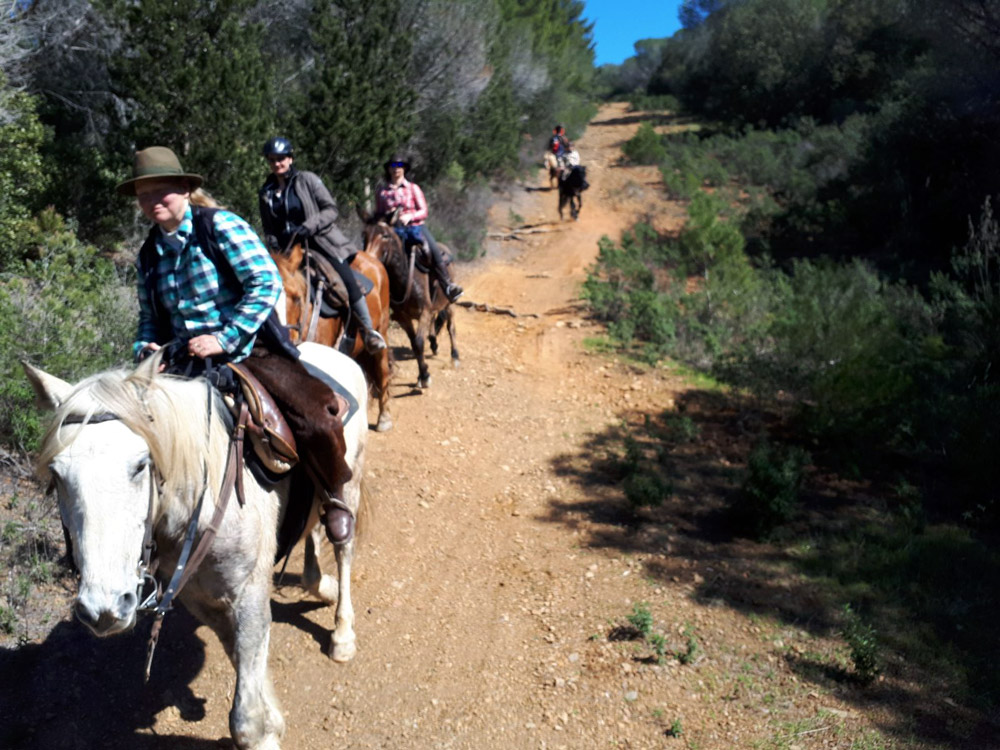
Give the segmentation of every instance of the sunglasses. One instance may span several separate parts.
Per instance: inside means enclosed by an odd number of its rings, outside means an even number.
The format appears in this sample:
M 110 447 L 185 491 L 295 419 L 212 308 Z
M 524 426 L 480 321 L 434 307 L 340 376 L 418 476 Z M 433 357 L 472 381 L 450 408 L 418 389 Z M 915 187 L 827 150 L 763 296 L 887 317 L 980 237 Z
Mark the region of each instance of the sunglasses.
M 391 162 L 389 166 L 393 168 L 405 168 L 406 165 L 405 162 Z

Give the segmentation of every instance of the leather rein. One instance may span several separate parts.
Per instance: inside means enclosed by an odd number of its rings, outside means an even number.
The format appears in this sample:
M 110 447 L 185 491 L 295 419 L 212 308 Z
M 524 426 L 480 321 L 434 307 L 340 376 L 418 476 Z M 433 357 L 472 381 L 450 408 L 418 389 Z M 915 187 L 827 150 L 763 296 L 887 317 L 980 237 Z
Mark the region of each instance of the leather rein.
M 239 399 L 240 412 L 231 434 L 223 480 L 215 500 L 215 513 L 195 545 L 198 525 L 208 485 L 207 476 L 207 463 L 203 458 L 202 475 L 202 489 L 187 527 L 180 556 L 166 589 L 162 591 L 155 575 L 159 562 L 155 555 L 154 527 L 161 483 L 152 462 L 148 463 L 149 475 L 149 499 L 139 571 L 140 577 L 137 593 L 140 602 L 136 610 L 141 613 L 151 613 L 155 616 L 147 646 L 144 679 L 148 683 L 155 649 L 164 617 L 171 608 L 174 599 L 194 573 L 207 554 L 221 525 L 234 488 L 240 507 L 246 503 L 243 481 L 244 465 L 244 440 L 250 417 L 246 401 Z M 121 420 L 117 414 L 107 412 L 86 417 L 77 415 L 67 417 L 62 423 L 85 425 Z M 207 423 L 211 427 L 213 395 L 211 385 L 207 385 Z

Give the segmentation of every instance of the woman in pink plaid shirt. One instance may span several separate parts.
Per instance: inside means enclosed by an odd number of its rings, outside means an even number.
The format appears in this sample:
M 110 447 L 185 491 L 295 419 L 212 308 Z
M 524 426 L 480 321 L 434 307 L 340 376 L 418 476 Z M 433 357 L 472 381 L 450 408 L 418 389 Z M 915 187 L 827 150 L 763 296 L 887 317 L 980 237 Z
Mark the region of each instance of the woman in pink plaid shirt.
M 451 302 L 455 302 L 463 293 L 462 288 L 452 282 L 438 246 L 429 230 L 424 224 L 428 216 L 427 201 L 420 186 L 406 179 L 406 173 L 410 167 L 409 162 L 401 157 L 395 156 L 385 164 L 385 180 L 376 188 L 376 215 L 387 216 L 398 209 L 394 230 L 407 248 L 417 243 L 428 249 L 433 260 L 435 274 L 445 294 Z

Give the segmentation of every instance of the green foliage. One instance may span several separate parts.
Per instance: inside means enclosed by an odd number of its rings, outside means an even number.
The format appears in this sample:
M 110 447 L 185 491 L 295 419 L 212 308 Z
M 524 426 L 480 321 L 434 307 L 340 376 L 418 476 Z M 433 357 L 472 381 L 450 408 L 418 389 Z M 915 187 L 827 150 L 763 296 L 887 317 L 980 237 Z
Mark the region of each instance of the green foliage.
M 871 625 L 867 623 L 848 604 L 843 607 L 843 614 L 845 622 L 842 633 L 851 650 L 851 658 L 854 664 L 856 678 L 864 684 L 870 684 L 880 672 L 880 650 L 877 633 Z
M 47 182 L 39 151 L 44 139 L 44 132 L 35 112 L 35 100 L 23 94 L 15 93 L 6 98 L 6 107 L 13 117 L 9 122 L 0 121 L 0 271 L 27 256 L 29 250 L 37 240 L 30 221 L 32 212 L 37 208 L 38 197 Z M 6 87 L 5 79 L 0 73 L 0 88 Z
M 680 101 L 675 97 L 671 95 L 632 94 L 628 99 L 630 103 L 629 111 L 656 112 L 677 112 L 681 107 Z
M 254 3 L 250 0 L 220 0 L 209 5 L 196 0 L 105 0 L 108 18 L 121 35 L 121 46 L 110 65 L 113 90 L 128 103 L 129 123 L 113 142 L 121 178 L 131 169 L 132 149 L 158 145 L 172 147 L 187 170 L 205 175 L 208 190 L 241 215 L 253 218 L 257 212 L 257 191 L 265 170 L 259 149 L 275 123 L 272 89 L 272 73 L 260 52 L 264 35 L 264 26 L 246 18 Z
M 661 138 L 656 132 L 651 123 L 643 121 L 634 136 L 622 145 L 622 150 L 628 161 L 634 164 L 659 164 L 666 159 L 667 153 L 662 143 Z
M 811 458 L 801 448 L 784 446 L 764 441 L 756 445 L 748 457 L 746 473 L 740 493 L 734 497 L 731 510 L 734 523 L 738 529 L 758 538 L 764 538 L 771 534 L 778 526 L 790 520 L 797 509 L 805 467 Z
M 73 380 L 125 360 L 135 332 L 136 306 L 134 287 L 125 281 L 112 263 L 100 256 L 95 248 L 81 243 L 58 215 L 47 211 L 38 218 L 35 230 L 42 239 L 37 260 L 27 262 L 16 271 L 8 271 L 0 288 L 0 442 L 23 450 L 35 448 L 42 431 L 40 419 L 33 406 L 34 395 L 19 364 L 20 360 L 26 360 L 66 379 Z
M 680 663 L 685 665 L 692 664 L 697 660 L 702 653 L 701 647 L 698 641 L 694 630 L 690 625 L 686 625 L 683 631 L 683 635 L 685 639 L 685 647 L 683 651 L 679 651 L 674 655 Z
M 302 165 L 321 174 L 336 197 L 343 200 L 363 199 L 365 183 L 382 173 L 382 165 L 389 156 L 404 145 L 413 132 L 413 93 L 407 85 L 405 65 L 386 63 L 406 59 L 410 52 L 409 35 L 399 32 L 401 4 L 396 0 L 324 0 L 315 3 L 309 21 L 311 45 L 315 56 L 315 69 L 307 75 L 303 96 L 289 96 L 288 106 L 282 108 L 284 115 L 283 127 L 293 133 L 302 147 Z
M 672 721 L 667 733 L 671 737 L 676 738 L 680 738 L 683 734 L 683 728 L 681 720 L 679 718 Z
M 645 638 L 649 636 L 652 630 L 653 622 L 653 617 L 648 607 L 645 603 L 634 603 L 632 612 L 627 618 L 628 622 L 633 627 Z

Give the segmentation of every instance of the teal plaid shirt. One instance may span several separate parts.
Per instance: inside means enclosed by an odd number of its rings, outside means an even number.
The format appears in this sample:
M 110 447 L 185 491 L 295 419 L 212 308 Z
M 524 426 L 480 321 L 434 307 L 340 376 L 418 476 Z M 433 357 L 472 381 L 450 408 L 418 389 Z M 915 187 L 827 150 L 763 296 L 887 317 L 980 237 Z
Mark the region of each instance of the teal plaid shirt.
M 232 266 L 242 288 L 230 288 L 225 285 L 217 270 L 198 244 L 193 228 L 190 205 L 177 231 L 171 236 L 157 230 L 156 243 L 159 300 L 169 315 L 175 338 L 185 341 L 203 334 L 214 334 L 233 362 L 242 360 L 249 354 L 258 331 L 279 299 L 282 284 L 278 270 L 255 232 L 243 219 L 231 212 L 220 210 L 213 216 L 216 241 Z M 133 349 L 135 355 L 156 338 L 156 324 L 144 279 L 138 279 L 139 318 L 138 334 Z

